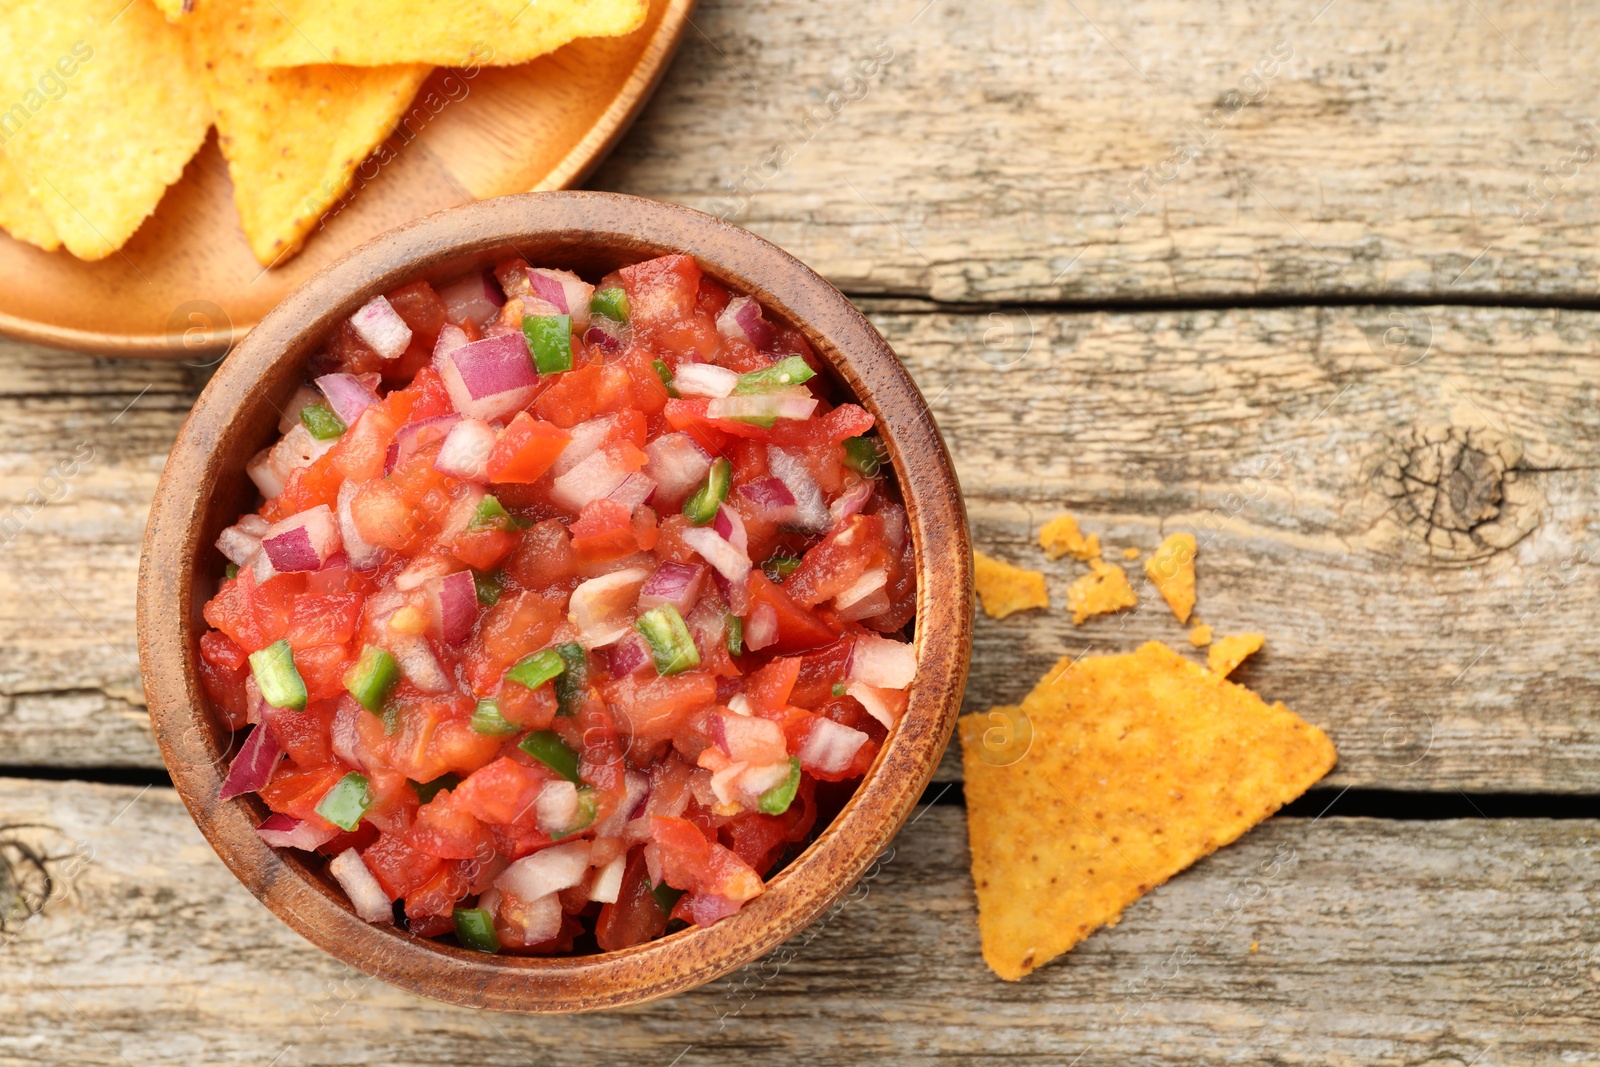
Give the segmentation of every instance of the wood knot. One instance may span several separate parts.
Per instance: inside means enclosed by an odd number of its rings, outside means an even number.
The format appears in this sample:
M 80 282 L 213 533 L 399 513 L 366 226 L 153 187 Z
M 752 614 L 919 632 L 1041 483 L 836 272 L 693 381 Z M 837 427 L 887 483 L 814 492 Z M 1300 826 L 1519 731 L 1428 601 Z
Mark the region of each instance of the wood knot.
M 72 860 L 75 852 L 54 828 L 35 824 L 0 824 L 0 933 L 7 933 L 41 912 L 55 899 L 60 897 L 63 886 L 61 863 Z
M 1538 489 L 1520 476 L 1521 448 L 1493 429 L 1436 425 L 1415 428 L 1390 438 L 1380 458 L 1371 484 L 1384 501 L 1386 516 L 1398 529 L 1402 541 L 1422 546 L 1434 562 L 1448 566 L 1474 564 L 1512 546 L 1538 526 L 1540 507 Z

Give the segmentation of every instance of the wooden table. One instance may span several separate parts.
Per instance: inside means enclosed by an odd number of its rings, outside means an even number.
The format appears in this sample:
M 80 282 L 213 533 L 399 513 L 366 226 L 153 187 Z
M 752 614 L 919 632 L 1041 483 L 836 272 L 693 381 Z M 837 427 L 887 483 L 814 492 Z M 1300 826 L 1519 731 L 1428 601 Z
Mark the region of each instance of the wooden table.
M 449 1009 L 371 982 L 311 948 L 257 905 L 208 850 L 169 788 L 143 712 L 132 621 L 141 523 L 166 451 L 206 372 L 177 363 L 114 362 L 8 343 L 0 346 L 0 885 L 0 1063 L 683 1064 L 1556 1063 L 1600 1058 L 1600 597 L 1600 332 L 1595 10 L 1479 0 L 1444 6 L 1386 0 L 1050 2 L 704 0 L 684 50 L 646 114 L 591 184 L 718 210 L 787 247 L 855 296 L 917 376 L 948 439 L 967 493 L 975 542 L 992 554 L 1039 567 L 1031 541 L 1040 521 L 1069 509 L 1109 545 L 1152 548 L 1165 530 L 1200 532 L 1200 615 L 1223 632 L 1259 628 L 1270 642 L 1240 677 L 1330 731 L 1342 759 L 1323 789 L 1131 907 L 1122 922 L 1016 986 L 993 979 L 979 960 L 956 761 L 947 761 L 923 808 L 870 877 L 777 962 L 663 1003 L 604 1016 L 532 1019 Z M 979 623 L 968 708 L 1013 700 L 1062 652 L 1121 650 L 1182 634 L 1161 607 L 1074 627 L 1061 610 Z M 1046 564 L 1058 606 L 1072 570 Z M 1258 867 L 1269 856 L 1292 858 L 1264 881 Z

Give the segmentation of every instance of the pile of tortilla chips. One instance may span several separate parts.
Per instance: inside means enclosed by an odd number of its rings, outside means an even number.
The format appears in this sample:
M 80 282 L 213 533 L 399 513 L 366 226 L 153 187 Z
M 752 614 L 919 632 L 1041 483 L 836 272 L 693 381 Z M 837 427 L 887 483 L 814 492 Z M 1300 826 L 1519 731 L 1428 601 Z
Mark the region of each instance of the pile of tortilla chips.
M 497 66 L 527 62 L 580 37 L 623 36 L 643 24 L 649 0 L 469 0 L 448 5 L 402 0 L 379 6 L 350 0 L 15 0 L 0 7 L 0 228 L 49 252 L 62 246 L 83 260 L 100 260 L 123 246 L 152 212 L 214 127 L 229 168 L 242 227 L 256 258 L 270 267 L 296 253 L 320 217 L 347 192 L 356 169 L 402 118 L 434 65 Z

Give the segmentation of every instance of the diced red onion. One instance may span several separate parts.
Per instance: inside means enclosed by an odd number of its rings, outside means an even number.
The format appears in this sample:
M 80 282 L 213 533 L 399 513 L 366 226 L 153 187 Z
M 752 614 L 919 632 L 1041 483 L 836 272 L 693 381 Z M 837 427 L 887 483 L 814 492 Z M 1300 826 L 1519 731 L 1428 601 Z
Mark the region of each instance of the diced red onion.
M 883 501 L 876 512 L 883 523 L 885 539 L 897 552 L 904 549 L 909 535 L 909 528 L 907 516 L 903 505 L 890 501 Z
M 369 570 L 381 563 L 385 551 L 363 539 L 353 518 L 352 501 L 360 487 L 358 483 L 347 480 L 340 485 L 337 500 L 337 517 L 343 548 L 353 566 L 362 570 Z
M 641 471 L 631 473 L 609 494 L 609 498 L 625 506 L 630 512 L 649 501 L 656 491 L 656 483 L 647 475 Z
M 892 729 L 904 712 L 906 697 L 903 690 L 879 688 L 859 682 L 850 682 L 847 687 L 846 694 L 857 700 L 869 714 L 887 729 Z
M 696 564 L 683 564 L 668 560 L 660 563 L 655 572 L 646 581 L 639 592 L 638 607 L 641 613 L 663 605 L 671 605 L 683 616 L 688 616 L 702 595 L 706 577 L 706 567 Z
M 737 586 L 745 583 L 751 568 L 751 562 L 746 552 L 726 540 L 713 529 L 704 527 L 692 527 L 682 531 L 682 539 L 724 577 L 730 583 Z
M 632 567 L 585 581 L 574 590 L 569 601 L 569 619 L 578 631 L 578 640 L 585 648 L 592 649 L 613 644 L 631 631 L 633 612 L 640 589 L 651 573 L 643 568 Z
M 813 773 L 837 774 L 848 768 L 856 754 L 869 738 L 867 734 L 819 715 L 812 723 L 796 754 L 800 760 L 803 768 Z
M 742 518 L 736 510 L 724 503 L 719 505 L 718 511 L 713 521 L 712 526 L 716 533 L 748 557 L 748 535 Z
M 262 540 L 262 550 L 277 572 L 316 571 L 330 556 L 341 549 L 340 531 L 332 510 L 324 504 L 292 516 L 272 526 Z
M 495 881 L 496 887 L 525 900 L 533 900 L 580 884 L 589 869 L 592 844 L 587 838 L 542 849 L 512 863 Z M 572 782 L 547 783 L 540 795 L 562 785 L 572 787 Z M 567 827 L 552 827 L 559 832 Z
M 719 713 L 713 716 L 716 726 L 719 747 L 732 759 L 752 765 L 769 763 L 785 759 L 787 755 L 784 731 L 777 721 L 751 716 Z
M 259 550 L 261 541 L 260 534 L 252 534 L 246 531 L 242 522 L 222 531 L 215 543 L 220 552 L 231 562 L 241 567 L 245 566 Z
M 370 386 L 359 377 L 346 373 L 338 373 L 321 376 L 315 379 L 316 385 L 326 399 L 330 410 L 348 427 L 354 426 L 361 413 L 371 406 L 379 402 L 379 398 Z
M 463 418 L 451 427 L 434 462 L 434 469 L 449 476 L 482 484 L 488 483 L 487 464 L 496 442 L 497 435 L 492 427 L 479 419 Z
M 879 615 L 888 610 L 892 603 L 886 586 L 880 585 L 874 589 L 846 605 L 836 599 L 835 605 L 837 617 L 842 621 L 857 621 Z
M 609 666 L 612 677 L 621 678 L 637 672 L 652 661 L 651 651 L 645 639 L 636 632 L 630 631 L 609 648 Z
M 452 413 L 431 417 L 404 424 L 396 432 L 391 454 L 393 459 L 385 473 L 392 473 L 393 468 L 404 463 L 423 446 L 445 439 L 449 433 L 461 420 L 461 415 Z
M 768 477 L 746 483 L 737 489 L 737 493 L 754 507 L 759 517 L 773 523 L 784 524 L 792 522 L 796 513 L 796 500 L 792 493 L 780 478 Z
M 751 651 L 758 651 L 774 644 L 778 637 L 778 622 L 776 611 L 770 604 L 764 602 L 754 607 L 746 619 L 743 628 L 743 643 L 745 648 Z
M 747 796 L 758 797 L 766 791 L 784 783 L 791 772 L 786 752 L 772 762 L 747 767 L 736 781 L 736 789 Z
M 393 923 L 392 903 L 375 877 L 365 864 L 359 852 L 353 846 L 332 859 L 328 865 L 328 870 L 345 892 L 358 916 L 369 923 Z
M 259 790 L 268 784 L 275 765 L 283 751 L 272 732 L 264 722 L 255 726 L 232 762 L 219 791 L 218 800 L 226 800 Z
M 441 368 L 443 362 L 451 353 L 471 342 L 465 330 L 448 321 L 441 329 L 434 347 L 431 360 L 432 365 L 436 370 Z
M 394 577 L 391 588 L 403 593 L 422 588 L 430 582 L 454 572 L 458 568 L 451 560 L 443 556 L 429 555 L 413 559 Z M 397 600 L 403 601 L 402 597 Z
M 539 829 L 550 835 L 563 833 L 572 828 L 578 817 L 578 798 L 576 786 L 568 780 L 547 782 L 542 788 L 535 800 L 535 821 Z
M 357 310 L 350 318 L 350 323 L 359 337 L 383 359 L 390 360 L 397 358 L 405 351 L 411 341 L 412 331 L 384 296 L 379 295 Z
M 279 813 L 274 813 L 257 827 L 257 832 L 269 846 L 281 848 L 294 848 L 310 852 L 331 840 L 341 832 L 336 826 L 314 826 L 309 820 L 304 821 Z
M 829 528 L 830 516 L 821 491 L 804 460 L 777 446 L 768 445 L 768 466 L 772 474 L 781 480 L 793 496 L 796 509 L 792 524 L 798 530 L 808 533 L 821 533 Z
M 748 765 L 741 761 L 731 761 L 710 775 L 709 785 L 716 801 L 720 804 L 727 805 L 735 802 L 735 782 L 746 769 Z
M 739 296 L 732 299 L 719 315 L 716 322 L 717 329 L 723 336 L 741 338 L 759 351 L 770 345 L 775 335 L 772 326 L 764 320 L 760 303 L 750 296 Z
M 488 421 L 493 421 L 523 408 L 533 397 L 537 389 L 538 377 L 522 334 L 518 333 L 489 338 L 460 346 L 442 361 L 439 370 L 455 408 L 462 415 Z
M 845 590 L 837 594 L 834 600 L 836 610 L 850 619 L 863 618 L 887 609 L 888 599 L 885 590 L 887 583 L 887 571 L 883 566 L 871 568 L 864 572 L 858 580 Z M 863 608 L 864 602 L 881 600 L 884 606 L 874 609 Z
M 450 645 L 459 645 L 470 637 L 479 612 L 475 585 L 470 571 L 460 571 L 430 581 L 427 588 L 430 606 L 437 624 L 441 640 Z
M 551 941 L 559 935 L 565 919 L 560 896 L 554 893 L 528 901 L 514 894 L 507 892 L 499 895 L 498 911 L 500 920 L 516 932 L 523 946 L 540 945 Z
M 617 856 L 604 866 L 597 869 L 590 887 L 588 896 L 590 901 L 605 903 L 615 903 L 620 895 L 621 886 L 628 856 L 624 853 Z
M 871 497 L 874 487 L 872 481 L 858 481 L 845 490 L 829 507 L 830 527 L 836 527 L 854 515 L 859 513 Z
M 298 387 L 288 402 L 281 410 L 278 430 L 280 434 L 284 434 L 301 422 L 300 414 L 306 408 L 322 401 L 322 395 L 312 387 L 303 384 Z
M 681 395 L 717 398 L 729 397 L 738 383 L 739 375 L 715 364 L 686 362 L 679 365 L 673 375 L 673 384 Z
M 590 323 L 582 336 L 586 345 L 598 348 L 608 353 L 621 352 L 626 345 L 626 326 L 605 316 L 600 316 L 591 319 Z
M 488 271 L 469 275 L 438 290 L 438 294 L 445 306 L 447 318 L 453 322 L 463 322 L 470 321 L 480 326 L 496 316 L 505 299 L 499 285 Z
M 417 635 L 399 634 L 391 631 L 387 636 L 388 650 L 393 654 L 403 675 L 413 685 L 424 693 L 443 693 L 454 688 L 453 680 L 447 675 L 425 639 Z
M 553 309 L 546 314 L 568 314 L 576 328 L 581 331 L 587 328 L 590 322 L 590 302 L 594 291 L 593 287 L 571 272 L 542 268 L 529 268 L 527 274 L 532 294 Z M 530 310 L 529 314 L 537 314 L 541 312 Z
M 625 462 L 609 451 L 598 451 L 555 479 L 551 486 L 550 499 L 559 506 L 573 512 L 579 511 L 587 504 L 610 495 L 633 473 Z
M 341 699 L 335 711 L 330 727 L 330 744 L 334 755 L 346 765 L 359 769 L 365 769 L 365 761 L 362 757 L 362 748 L 358 717 L 369 713 L 352 699 Z
M 708 927 L 738 912 L 744 903 L 717 894 L 705 893 L 695 893 L 689 899 L 689 912 L 695 926 Z
M 909 643 L 862 633 L 855 639 L 847 674 L 848 680 L 886 689 L 904 689 L 911 685 L 917 672 L 917 659 L 914 647 Z
M 727 396 L 710 400 L 707 406 L 707 417 L 713 419 L 743 420 L 768 419 L 782 419 L 799 420 L 809 418 L 818 404 L 818 399 L 801 386 L 792 391 L 787 389 L 758 394 Z
M 273 463 L 271 448 L 259 450 L 246 465 L 246 472 L 266 500 L 271 500 L 282 492 L 286 484 L 287 474 L 279 471 Z
M 645 446 L 647 461 L 644 471 L 657 483 L 657 496 L 662 508 L 675 509 L 705 481 L 712 461 L 688 433 L 676 432 L 658 438 Z

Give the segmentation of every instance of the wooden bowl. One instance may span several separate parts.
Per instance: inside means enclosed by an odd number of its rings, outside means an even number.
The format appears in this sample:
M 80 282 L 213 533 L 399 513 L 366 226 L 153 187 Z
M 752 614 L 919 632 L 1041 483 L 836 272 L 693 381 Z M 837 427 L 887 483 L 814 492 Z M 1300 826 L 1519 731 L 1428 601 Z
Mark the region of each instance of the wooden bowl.
M 570 192 L 524 194 L 458 207 L 417 221 L 361 246 L 306 281 L 264 319 L 226 360 L 195 404 L 168 458 L 150 513 L 140 567 L 138 621 L 141 665 L 153 726 L 175 786 L 204 835 L 231 870 L 270 910 L 323 950 L 373 976 L 427 997 L 479 1008 L 532 1013 L 588 1011 L 639 1003 L 693 988 L 753 961 L 812 922 L 858 879 L 886 847 L 921 796 L 945 748 L 961 699 L 970 655 L 973 585 L 965 511 L 951 462 L 924 399 L 884 340 L 840 292 L 785 252 L 742 229 L 686 208 L 618 194 Z M 692 253 L 709 276 L 757 297 L 772 314 L 802 330 L 842 385 L 876 417 L 909 515 L 919 579 L 915 639 L 921 663 L 906 712 L 848 805 L 808 848 L 737 914 L 707 928 L 692 927 L 626 950 L 583 956 L 535 958 L 488 955 L 360 920 L 332 881 L 294 853 L 267 847 L 254 830 L 268 812 L 256 796 L 217 801 L 232 737 L 214 715 L 197 673 L 202 604 L 215 592 L 224 562 L 212 542 L 256 498 L 243 464 L 275 435 L 278 413 L 331 329 L 372 296 L 419 277 L 442 282 L 508 254 L 597 277 L 620 266 L 673 251 Z

